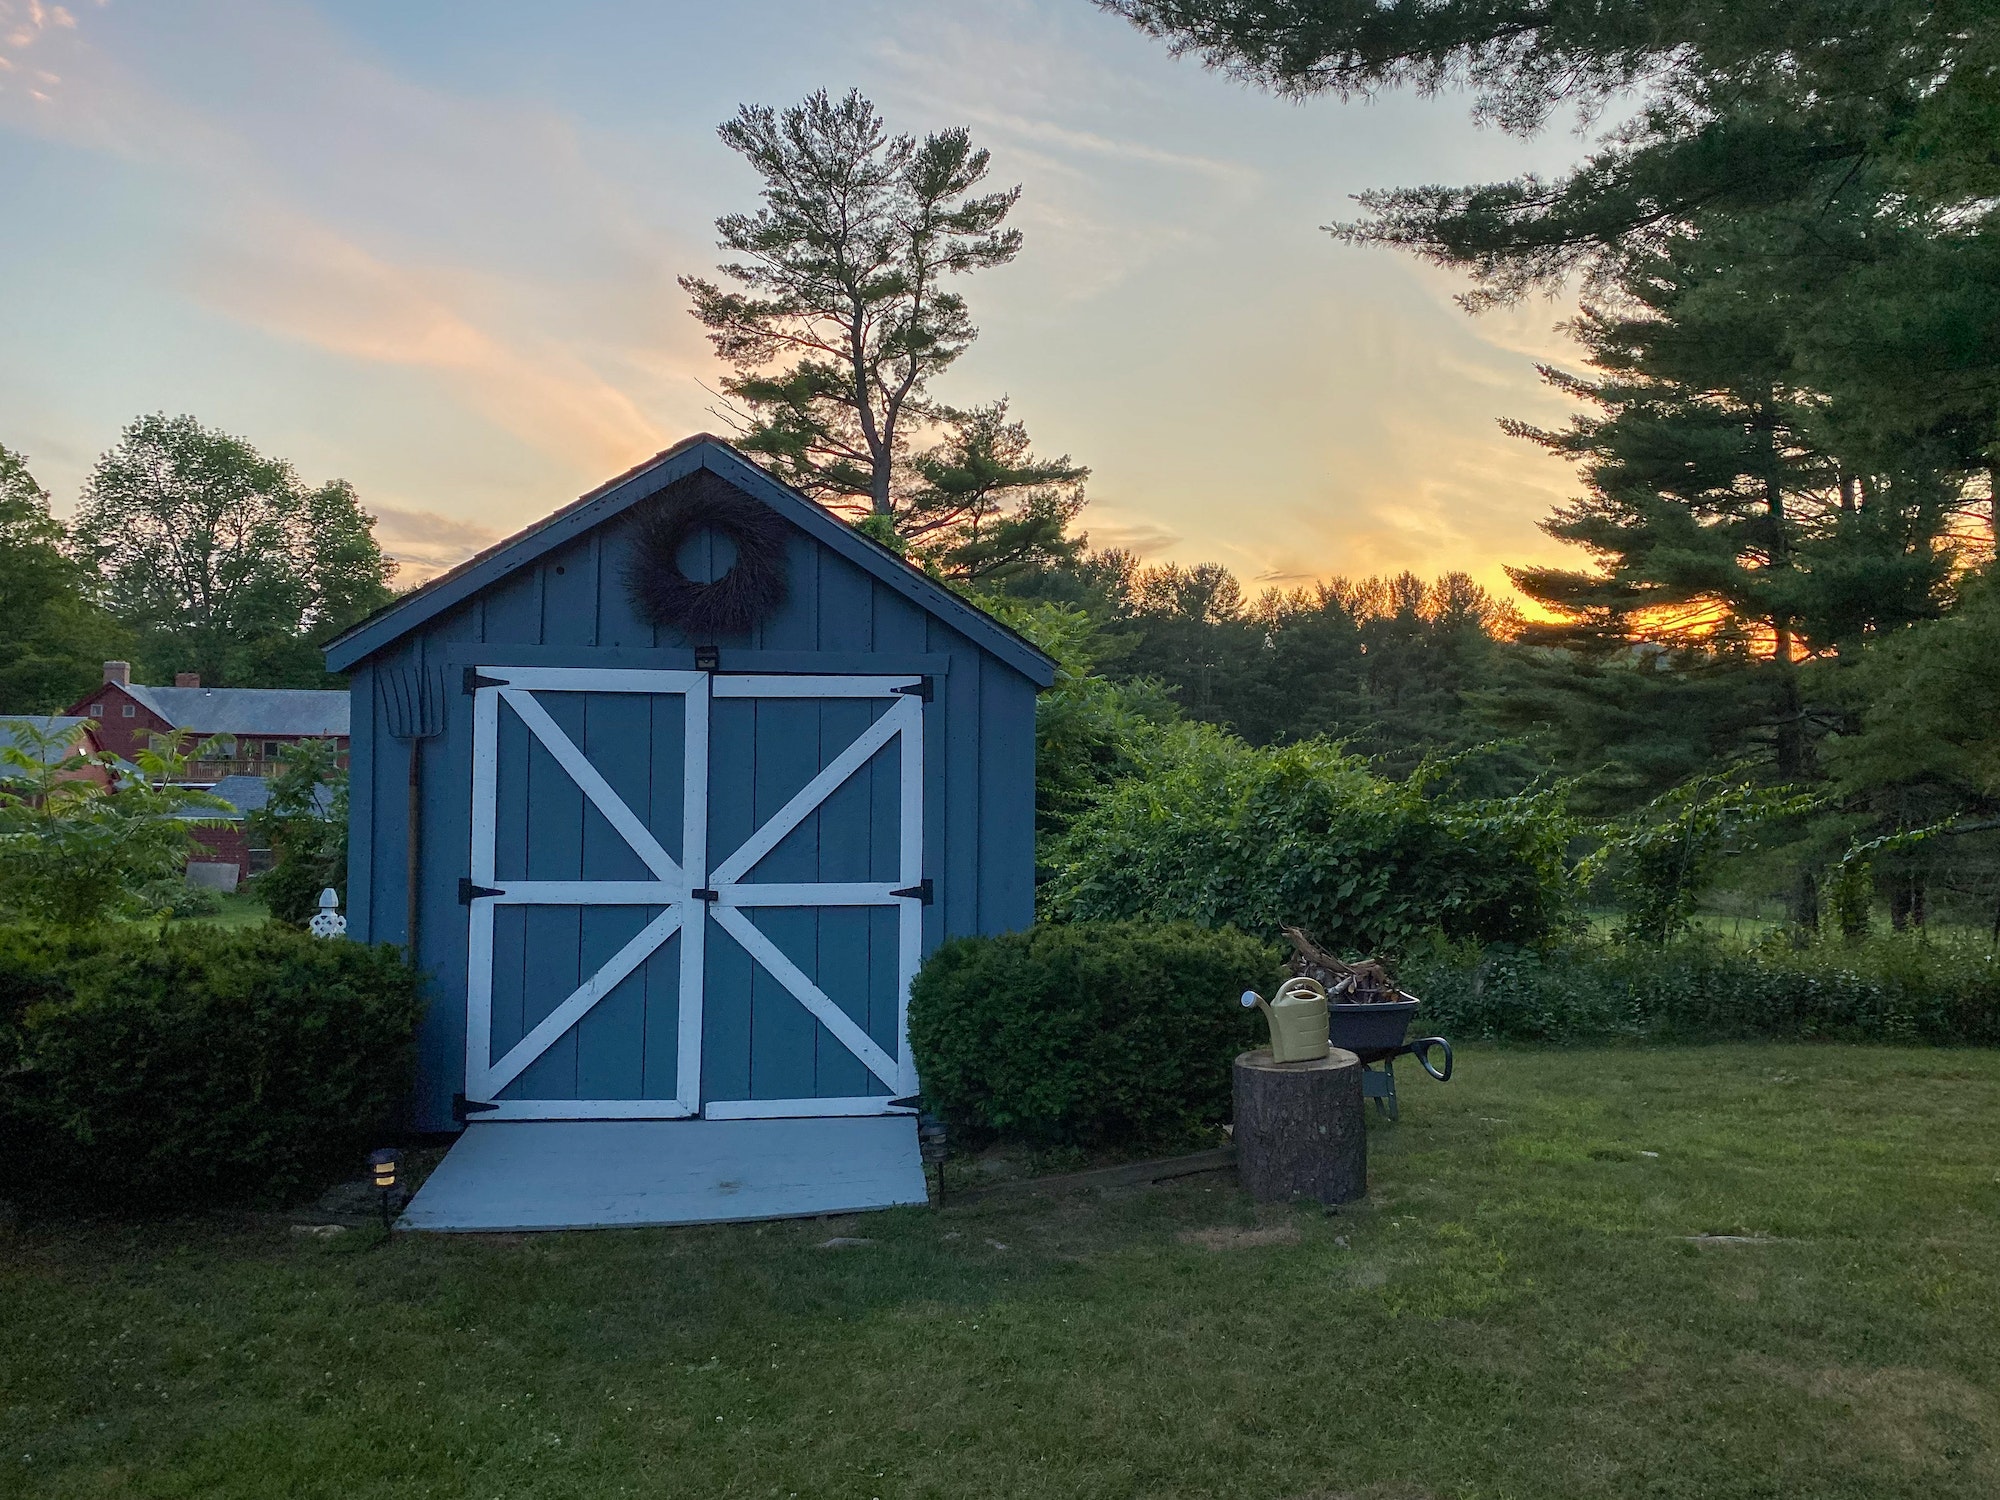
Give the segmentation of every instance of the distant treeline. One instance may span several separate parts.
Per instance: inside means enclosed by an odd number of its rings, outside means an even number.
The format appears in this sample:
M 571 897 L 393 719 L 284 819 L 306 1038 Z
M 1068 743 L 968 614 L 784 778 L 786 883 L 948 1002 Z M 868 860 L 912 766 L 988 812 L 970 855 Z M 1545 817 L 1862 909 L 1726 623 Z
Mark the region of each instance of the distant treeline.
M 1427 581 L 1411 573 L 1354 580 L 1338 577 L 1304 589 L 1268 590 L 1250 598 L 1230 571 L 1218 564 L 1145 566 L 1130 552 L 1114 550 L 1085 555 L 1071 565 L 1016 579 L 1009 592 L 1067 603 L 1085 611 L 1098 629 L 1093 654 L 1101 672 L 1117 681 L 1153 680 L 1162 685 L 1187 716 L 1226 727 L 1258 746 L 1329 736 L 1400 774 L 1431 752 L 1458 750 L 1496 736 L 1471 708 L 1468 695 L 1494 678 L 1497 650 L 1518 625 L 1514 612 L 1462 572 Z

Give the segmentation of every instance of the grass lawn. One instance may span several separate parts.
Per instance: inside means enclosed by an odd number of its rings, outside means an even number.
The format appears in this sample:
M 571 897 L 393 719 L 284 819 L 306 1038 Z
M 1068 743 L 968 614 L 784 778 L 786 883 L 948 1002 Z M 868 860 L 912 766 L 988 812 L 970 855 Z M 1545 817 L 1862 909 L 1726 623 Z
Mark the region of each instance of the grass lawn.
M 219 896 L 220 908 L 215 914 L 184 920 L 232 929 L 259 926 L 269 920 L 269 910 L 261 899 L 248 891 L 241 890 Z
M 1250 1206 L 1223 1176 L 1122 1193 L 1007 1196 L 946 1210 L 767 1226 L 520 1237 L 310 1239 L 244 1221 L 31 1228 L 0 1240 L 0 1496 L 141 1497 L 1057 1496 L 1421 1497 L 1993 1497 L 2000 1487 L 2000 1053 L 1770 1046 L 1718 1049 L 1539 1052 L 1466 1047 L 1450 1086 L 1407 1080 L 1402 1123 L 1373 1132 L 1370 1201 L 1339 1212 Z M 817 1249 L 832 1234 L 871 1238 L 861 1248 Z

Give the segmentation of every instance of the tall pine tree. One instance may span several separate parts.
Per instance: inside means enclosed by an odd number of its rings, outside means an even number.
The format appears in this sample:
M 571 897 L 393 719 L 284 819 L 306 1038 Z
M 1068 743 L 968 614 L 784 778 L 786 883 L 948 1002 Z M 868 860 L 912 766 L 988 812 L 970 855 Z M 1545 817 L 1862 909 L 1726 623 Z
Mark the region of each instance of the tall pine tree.
M 1883 445 L 1821 392 L 1802 385 L 1794 348 L 1819 309 L 1740 269 L 1757 263 L 1743 245 L 1758 225 L 1724 220 L 1713 235 L 1690 234 L 1626 255 L 1620 306 L 1587 311 L 1573 326 L 1594 374 L 1586 378 L 1546 369 L 1546 378 L 1594 408 L 1557 432 L 1508 423 L 1510 430 L 1578 463 L 1586 494 L 1544 523 L 1549 534 L 1587 550 L 1594 567 L 1513 569 L 1516 584 L 1553 618 L 1525 628 L 1523 641 L 1610 659 L 1610 676 L 1530 657 L 1522 668 L 1531 678 L 1539 665 L 1565 708 L 1551 718 L 1574 726 L 1593 685 L 1605 689 L 1607 716 L 1626 719 L 1636 698 L 1677 714 L 1671 682 L 1680 674 L 1711 727 L 1733 722 L 1745 738 L 1709 746 L 1722 761 L 1764 760 L 1779 780 L 1798 780 L 1814 774 L 1812 749 L 1831 712 L 1809 702 L 1806 665 L 1940 610 L 1954 560 L 1948 499 L 1957 480 L 1920 444 Z M 1714 679 L 1738 673 L 1732 708 L 1715 702 Z M 1516 720 L 1534 712 L 1533 691 L 1506 712 Z M 1638 695 L 1621 672 L 1639 672 L 1652 690 Z M 1580 736 L 1582 745 L 1606 746 L 1601 727 Z M 1641 743 L 1651 731 L 1631 723 Z
M 1064 458 L 1038 459 L 1004 399 L 963 409 L 946 404 L 931 389 L 978 337 L 957 278 L 1010 263 L 1022 245 L 1021 232 L 1005 225 L 1021 189 L 986 190 L 992 160 L 962 126 L 917 138 L 890 132 L 872 103 L 855 90 L 836 100 L 822 90 L 791 107 L 744 106 L 718 133 L 761 177 L 761 208 L 717 219 L 721 248 L 737 257 L 719 268 L 723 283 L 689 275 L 679 281 L 729 373 L 722 383 L 739 444 L 820 502 L 849 514 L 877 539 L 912 551 L 948 577 L 992 588 L 1005 574 L 1067 560 L 1079 549 L 1066 530 L 1080 507 L 1086 470 Z

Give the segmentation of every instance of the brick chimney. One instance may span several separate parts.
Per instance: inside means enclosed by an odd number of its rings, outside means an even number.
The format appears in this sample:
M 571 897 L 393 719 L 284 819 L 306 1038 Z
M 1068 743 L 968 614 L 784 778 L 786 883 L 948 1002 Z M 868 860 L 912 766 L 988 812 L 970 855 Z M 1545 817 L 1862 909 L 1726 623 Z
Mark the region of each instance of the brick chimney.
M 111 660 L 104 663 L 103 672 L 103 681 L 108 684 L 124 687 L 129 686 L 131 669 L 128 662 L 120 660 Z
M 201 684 L 200 674 L 195 672 L 176 672 L 174 683 L 175 688 L 200 688 Z

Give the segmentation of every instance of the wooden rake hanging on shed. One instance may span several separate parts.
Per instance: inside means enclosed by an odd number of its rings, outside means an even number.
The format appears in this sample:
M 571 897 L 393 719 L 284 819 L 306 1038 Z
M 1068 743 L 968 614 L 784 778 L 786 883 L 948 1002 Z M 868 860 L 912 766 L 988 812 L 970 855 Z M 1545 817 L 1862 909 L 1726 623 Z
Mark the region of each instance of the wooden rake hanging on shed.
M 445 691 L 443 675 L 416 665 L 384 670 L 379 679 L 388 734 L 408 745 L 407 792 L 406 952 L 412 964 L 417 961 L 419 913 L 420 909 L 422 741 L 442 735 L 445 727 Z

